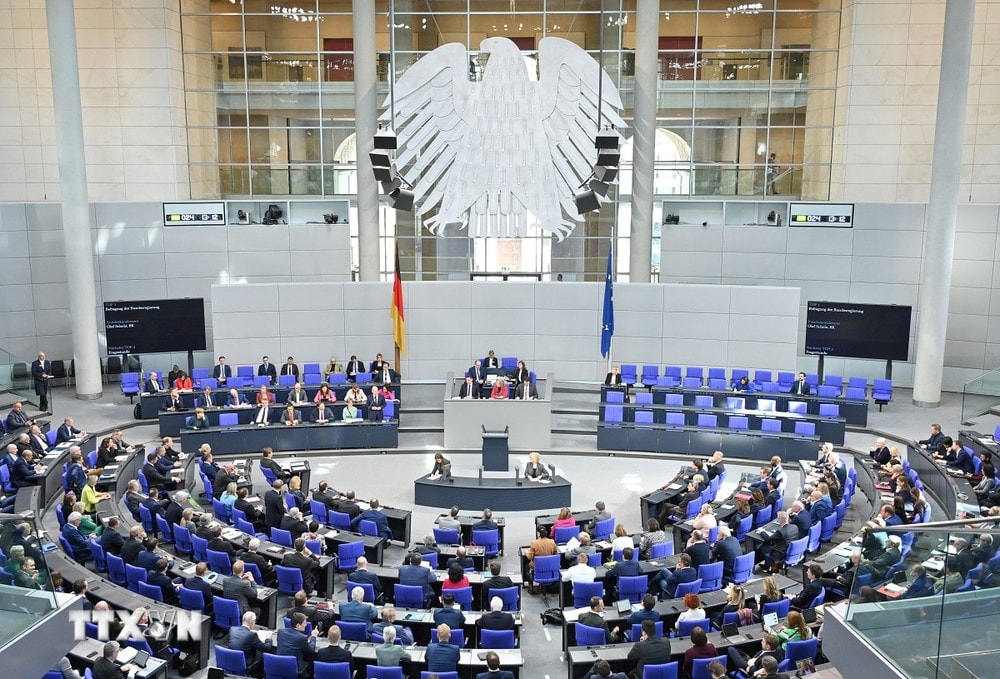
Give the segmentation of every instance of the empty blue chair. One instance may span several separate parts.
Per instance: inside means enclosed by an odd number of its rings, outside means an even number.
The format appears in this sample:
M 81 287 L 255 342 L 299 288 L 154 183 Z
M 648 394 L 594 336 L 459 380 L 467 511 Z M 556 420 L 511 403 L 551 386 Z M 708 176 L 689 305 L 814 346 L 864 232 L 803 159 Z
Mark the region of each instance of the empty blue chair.
M 277 528 L 271 528 L 270 530 L 271 540 L 277 544 L 289 547 L 293 547 L 293 542 L 291 532 Z
M 840 416 L 838 404 L 819 404 L 819 415 L 822 417 L 837 418 Z
M 327 662 L 314 662 L 314 679 L 351 679 L 350 663 L 346 662 L 339 662 L 335 663 Z M 311 374 L 304 376 L 308 379 L 310 377 L 319 378 L 320 376 L 316 374 Z
M 472 589 L 470 585 L 469 587 L 457 588 L 450 589 L 447 591 L 454 596 L 455 601 L 463 611 L 471 611 L 473 603 Z
M 275 568 L 277 576 L 278 588 L 279 592 L 293 596 L 300 590 L 304 589 L 302 572 L 299 568 L 276 565 Z
M 637 367 L 633 364 L 622 364 L 621 369 L 622 383 L 629 385 L 633 385 L 638 382 Z
M 207 563 L 211 571 L 227 576 L 232 575 L 231 562 L 228 553 L 207 549 Z
M 216 665 L 228 674 L 240 676 L 248 676 L 248 669 L 246 663 L 246 657 L 243 651 L 226 648 L 220 645 L 216 645 L 215 649 Z
M 795 641 L 791 641 L 787 643 L 785 651 L 785 657 L 779 665 L 778 670 L 782 672 L 795 669 L 799 660 L 814 660 L 817 653 L 818 645 L 818 639 L 815 637 L 807 640 Z
M 749 421 L 748 417 L 742 416 L 728 417 L 728 428 L 736 430 L 749 430 Z
M 704 378 L 704 368 L 699 366 L 688 366 L 685 371 L 685 377 L 689 377 L 696 378 L 701 382 Z
M 194 561 L 198 562 L 202 561 L 207 562 L 208 540 L 193 534 L 190 536 L 193 548 L 193 557 Z
M 680 412 L 667 412 L 665 421 L 666 425 L 680 427 L 685 426 L 685 414 Z
M 772 372 L 768 370 L 755 370 L 753 381 L 759 390 L 764 383 L 772 382 Z
M 108 567 L 108 576 L 111 581 L 120 586 L 126 586 L 128 583 L 127 574 L 125 568 L 125 564 L 122 558 L 108 552 L 106 556 Z
M 604 586 L 603 581 L 589 583 L 583 582 L 574 582 L 572 586 L 573 604 L 574 608 L 583 608 L 589 606 L 591 597 L 596 596 L 603 597 L 604 591 Z
M 350 531 L 351 529 L 351 519 L 349 514 L 330 510 L 328 514 L 329 525 L 336 529 Z
M 162 589 L 158 586 L 149 584 L 143 581 L 139 581 L 137 584 L 137 593 L 152 600 L 162 603 L 164 602 Z
M 609 405 L 605 407 L 604 416 L 604 423 L 619 424 L 623 422 L 623 406 L 619 405 Z
M 807 437 L 815 437 L 815 423 L 809 422 L 803 422 L 795 422 L 794 433 L 797 435 Z
M 804 414 L 803 415 L 807 413 L 807 405 L 805 401 L 788 401 L 788 413 Z
M 307 386 L 319 386 L 322 382 L 322 375 L 310 373 L 303 376 L 303 384 Z
M 844 384 L 844 378 L 840 375 L 828 374 L 824 376 L 823 385 L 835 387 L 839 390 L 843 388 Z
M 732 576 L 727 580 L 730 582 L 740 584 L 747 582 L 751 576 L 754 564 L 755 552 L 751 552 L 736 558 L 734 563 Z
M 687 376 L 683 378 L 682 384 L 683 388 L 688 389 L 694 389 L 701 388 L 702 384 L 702 380 L 699 378 Z
M 337 624 L 341 631 L 342 639 L 345 640 L 367 642 L 368 638 L 367 624 L 363 622 L 352 622 L 338 621 Z
M 221 413 L 219 416 L 219 427 L 229 427 L 236 426 L 239 424 L 238 413 Z
M 615 518 L 613 517 L 607 519 L 595 522 L 592 538 L 595 540 L 602 540 L 610 538 L 615 529 Z
M 716 428 L 718 417 L 714 414 L 699 413 L 697 417 L 697 424 L 699 427 L 710 428 Z
M 182 586 L 178 589 L 180 606 L 186 610 L 197 611 L 205 610 L 205 602 L 202 590 L 195 590 Z
M 561 555 L 556 554 L 537 557 L 534 560 L 534 572 L 532 582 L 536 585 L 545 585 L 559 582 L 561 578 L 560 567 Z
M 634 412 L 635 426 L 647 429 L 651 428 L 653 421 L 653 411 L 640 410 Z
M 620 391 L 608 391 L 606 395 L 606 402 L 611 403 L 624 403 L 624 392 Z
M 497 630 L 483 629 L 481 633 L 480 643 L 479 647 L 483 649 L 510 649 L 515 648 L 515 634 L 513 630 Z
M 712 367 L 708 369 L 707 375 L 709 379 L 721 379 L 725 380 L 726 376 L 725 368 L 717 367 Z
M 157 525 L 153 518 L 151 511 L 144 505 L 138 505 L 139 512 L 142 525 L 146 532 L 152 535 L 155 535 L 157 531 Z
M 716 390 L 725 390 L 728 386 L 724 378 L 708 377 L 708 385 L 709 389 Z
M 697 627 L 701 627 L 706 633 L 711 630 L 709 618 L 704 618 L 702 619 L 686 620 L 678 622 L 676 636 L 679 638 L 684 638 L 690 636 L 692 630 Z
M 679 662 L 675 661 L 674 662 L 652 665 L 644 665 L 643 672 L 641 679 L 678 679 L 678 672 Z
M 656 384 L 659 374 L 659 369 L 658 365 L 643 365 L 642 368 L 641 381 L 646 386 L 651 386 Z
M 88 542 L 94 562 L 94 570 L 101 572 L 105 572 L 108 570 L 105 550 L 98 541 L 91 539 Z
M 806 381 L 810 386 L 813 392 L 815 392 L 819 385 L 819 378 L 817 373 L 806 373 Z
M 699 408 L 714 408 L 714 397 L 710 395 L 696 395 L 694 405 Z
M 676 387 L 680 385 L 682 380 L 682 371 L 680 366 L 665 366 L 663 375 L 661 379 L 667 382 L 664 386 L 672 387 Z M 661 386 L 661 380 L 658 380 L 658 386 Z
M 761 612 L 761 617 L 765 616 L 770 613 L 776 613 L 780 620 L 781 619 L 786 618 L 790 610 L 790 605 L 791 601 L 788 599 L 783 599 L 776 602 L 765 603 L 762 607 Z
M 768 394 L 775 394 L 780 393 L 779 386 L 777 382 L 764 382 L 761 386 L 761 392 Z
M 816 395 L 821 398 L 837 398 L 840 396 L 841 390 L 837 388 L 827 385 L 819 385 L 816 391 Z
M 675 406 L 682 407 L 684 404 L 684 398 L 683 394 L 675 393 L 669 393 L 664 395 L 665 401 L 665 405 L 670 406 Z
M 299 675 L 297 664 L 297 659 L 293 656 L 282 656 L 264 652 L 263 657 L 265 679 L 298 679 Z
M 638 405 L 651 405 L 653 402 L 652 393 L 648 392 L 640 392 L 635 394 L 635 403 Z
M 781 421 L 773 418 L 766 418 L 761 420 L 761 431 L 766 432 L 781 433 Z
M 264 386 L 270 386 L 271 384 L 269 376 L 265 375 L 261 376 L 256 376 L 256 374 L 253 378 L 253 386 L 257 388 Z
M 682 598 L 690 593 L 695 594 L 699 593 L 701 585 L 701 579 L 697 579 L 687 583 L 678 584 L 675 589 L 674 598 Z
M 673 544 L 672 540 L 667 542 L 659 543 L 655 544 L 650 547 L 650 559 L 655 559 L 664 558 L 673 554 Z M 635 549 L 633 554 L 636 560 L 639 554 L 639 550 Z
M 296 377 L 293 375 L 279 375 L 278 381 L 278 385 L 283 387 L 285 386 L 292 387 L 296 382 Z
M 607 641 L 603 628 L 592 627 L 576 622 L 575 625 L 576 645 L 581 646 L 585 646 L 604 645 Z
M 757 526 L 761 526 L 771 521 L 772 518 L 773 506 L 769 505 L 758 510 L 754 523 Z
M 141 390 L 140 385 L 140 376 L 138 372 L 130 372 L 126 373 L 121 373 L 121 381 L 120 385 L 121 393 L 130 398 L 130 403 L 133 402 L 134 396 L 139 395 Z
M 572 538 L 579 538 L 580 530 L 580 526 L 565 526 L 561 527 L 555 528 L 553 538 L 556 543 L 560 544 L 564 544 Z
M 155 520 L 161 536 L 161 542 L 168 544 L 170 544 L 174 542 L 172 527 L 163 515 L 157 514 Z
M 148 575 L 146 570 L 140 567 L 129 564 L 125 564 L 125 571 L 128 588 L 134 592 L 138 593 L 138 582 L 145 582 L 147 575 Z
M 780 393 L 790 393 L 796 377 L 795 372 L 785 371 L 779 371 L 777 374 L 777 381 Z
M 364 556 L 364 542 L 359 540 L 354 542 L 338 544 L 337 548 L 338 554 L 338 569 L 344 572 L 349 572 L 357 568 L 357 559 Z
M 619 589 L 619 596 L 623 599 L 627 598 L 633 603 L 637 603 L 641 601 L 648 588 L 648 576 L 644 575 L 638 576 L 630 576 L 620 577 L 618 585 Z
M 824 518 L 821 523 L 822 528 L 821 531 L 821 542 L 830 542 L 837 528 L 837 515 L 834 513 Z
M 439 554 L 436 552 L 430 552 L 432 553 L 422 554 L 422 560 L 430 564 L 431 568 L 435 569 L 439 569 Z
M 381 667 L 374 665 L 366 665 L 366 679 L 405 679 L 402 667 Z
M 863 388 L 852 387 L 850 386 L 845 389 L 845 398 L 852 400 L 866 400 L 866 390 Z
M 486 557 L 496 556 L 499 552 L 499 533 L 498 529 L 490 529 L 486 530 L 472 530 L 472 540 L 475 545 L 483 547 L 484 551 Z
M 417 585 L 402 585 L 398 583 L 394 585 L 394 598 L 396 607 L 401 608 L 423 608 L 424 596 L 422 587 Z
M 700 565 L 698 571 L 698 577 L 703 580 L 699 593 L 711 592 L 722 588 L 723 565 L 723 561 Z

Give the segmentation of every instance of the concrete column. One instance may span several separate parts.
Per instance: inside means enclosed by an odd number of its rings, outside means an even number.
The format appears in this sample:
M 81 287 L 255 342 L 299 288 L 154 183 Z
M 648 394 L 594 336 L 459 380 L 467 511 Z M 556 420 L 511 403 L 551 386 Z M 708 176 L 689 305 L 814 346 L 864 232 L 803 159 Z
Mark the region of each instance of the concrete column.
M 102 381 L 100 367 L 90 212 L 88 200 L 85 149 L 83 131 L 74 8 L 72 0 L 46 0 L 46 8 L 54 108 L 54 115 L 64 237 L 73 349 L 76 375 L 76 394 L 79 399 L 96 399 L 102 395 Z
M 651 279 L 651 247 L 653 208 L 653 187 L 657 98 L 657 66 L 659 11 L 659 0 L 637 0 L 634 90 L 633 156 L 629 282 L 648 283 Z
M 354 72 L 356 127 L 357 171 L 357 194 L 359 241 L 359 280 L 364 281 L 378 281 L 380 273 L 379 242 L 379 189 L 373 175 L 369 154 L 374 148 L 373 138 L 377 130 L 377 99 L 375 7 L 374 0 L 353 0 Z
M 916 339 L 916 359 L 914 377 L 913 404 L 922 407 L 938 407 L 940 402 L 957 211 L 972 38 L 975 12 L 975 0 L 949 0 L 946 5 L 930 192 L 926 222 L 920 290 L 917 307 L 919 314 Z

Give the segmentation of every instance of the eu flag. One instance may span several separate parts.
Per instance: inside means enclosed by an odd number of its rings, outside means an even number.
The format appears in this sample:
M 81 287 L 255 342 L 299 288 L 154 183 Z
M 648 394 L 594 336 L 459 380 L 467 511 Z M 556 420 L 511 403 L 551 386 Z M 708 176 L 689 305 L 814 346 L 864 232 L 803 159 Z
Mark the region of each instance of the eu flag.
M 609 247 L 604 295 L 604 300 L 601 339 L 601 352 L 603 357 L 607 357 L 611 348 L 612 338 L 614 331 L 613 275 L 612 260 L 613 248 Z

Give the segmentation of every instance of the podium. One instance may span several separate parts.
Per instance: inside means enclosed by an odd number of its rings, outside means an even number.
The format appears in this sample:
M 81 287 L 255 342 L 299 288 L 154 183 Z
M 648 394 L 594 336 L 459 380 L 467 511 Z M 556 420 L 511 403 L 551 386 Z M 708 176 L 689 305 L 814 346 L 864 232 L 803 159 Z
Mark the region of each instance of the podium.
M 488 431 L 483 425 L 482 430 L 482 470 L 487 471 L 496 471 L 507 472 L 509 468 L 509 427 L 505 427 L 503 431 Z

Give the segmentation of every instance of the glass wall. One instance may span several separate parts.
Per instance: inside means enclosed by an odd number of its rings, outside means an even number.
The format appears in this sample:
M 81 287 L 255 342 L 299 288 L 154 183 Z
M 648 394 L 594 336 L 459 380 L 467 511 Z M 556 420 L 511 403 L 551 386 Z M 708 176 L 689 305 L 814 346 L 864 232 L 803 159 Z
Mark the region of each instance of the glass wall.
M 729 0 L 675 0 L 660 13 L 655 191 L 660 197 L 719 196 L 758 198 L 771 194 L 820 200 L 828 199 L 836 74 L 841 0 L 770 0 L 736 5 Z M 355 174 L 352 7 L 348 0 L 182 0 L 182 16 L 193 197 L 254 197 L 301 196 L 354 198 L 357 182 Z M 488 55 L 479 53 L 481 40 L 498 36 L 510 38 L 521 49 L 529 73 L 537 73 L 537 50 L 543 37 L 555 36 L 574 42 L 600 61 L 622 94 L 626 124 L 620 185 L 612 190 L 613 203 L 586 217 L 567 240 L 559 242 L 528 224 L 528 240 L 469 239 L 465 231 L 446 231 L 444 238 L 434 236 L 412 215 L 382 210 L 382 237 L 399 234 L 410 241 L 400 245 L 404 269 L 426 279 L 468 278 L 469 271 L 525 271 L 577 280 L 602 279 L 609 236 L 627 239 L 631 188 L 631 105 L 634 86 L 635 0 L 475 0 L 378 0 L 376 45 L 372 46 L 383 102 L 393 84 L 416 60 L 443 44 L 460 43 L 468 50 L 470 80 L 481 80 Z M 627 271 L 628 247 L 625 241 L 618 246 L 620 268 Z

